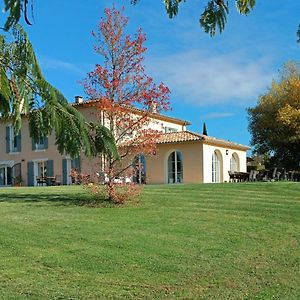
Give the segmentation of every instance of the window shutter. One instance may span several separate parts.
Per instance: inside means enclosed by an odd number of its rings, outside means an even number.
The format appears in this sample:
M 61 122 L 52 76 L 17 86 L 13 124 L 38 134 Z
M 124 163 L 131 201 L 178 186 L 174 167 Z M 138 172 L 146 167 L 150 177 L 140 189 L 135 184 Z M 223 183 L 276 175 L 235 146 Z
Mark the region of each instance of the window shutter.
M 28 179 L 27 177 L 28 182 L 28 186 L 34 186 L 34 163 L 31 161 L 30 160 L 27 164 L 27 173 Z
M 54 172 L 53 165 L 54 165 L 53 160 L 48 160 L 46 163 L 47 171 L 46 175 L 52 177 L 54 176 Z
M 35 138 L 30 139 L 32 140 L 32 149 L 33 151 L 36 150 L 36 143 L 34 139 Z
M 81 161 L 79 156 L 78 158 L 76 158 L 72 160 L 72 168 L 76 168 L 78 172 L 81 172 Z
M 44 149 L 48 149 L 48 137 L 44 137 Z
M 10 128 L 8 125 L 6 128 L 6 153 L 10 153 Z
M 68 181 L 67 166 L 67 159 L 63 159 L 62 162 L 62 167 L 63 181 L 63 185 L 67 185 Z
M 17 136 L 17 152 L 21 152 L 21 130 L 20 130 Z

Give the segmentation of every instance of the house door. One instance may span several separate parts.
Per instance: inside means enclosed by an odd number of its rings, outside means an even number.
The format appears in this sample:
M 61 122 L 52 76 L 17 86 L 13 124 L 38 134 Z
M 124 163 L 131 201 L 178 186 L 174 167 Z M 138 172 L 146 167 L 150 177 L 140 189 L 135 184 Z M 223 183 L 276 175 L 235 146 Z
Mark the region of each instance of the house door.
M 183 181 L 183 160 L 182 153 L 179 151 L 174 151 L 169 155 L 167 163 L 167 169 L 168 167 L 167 174 L 167 182 L 170 183 L 182 183 Z
M 5 166 L 0 166 L 0 186 L 10 186 L 12 183 L 12 171 L 11 167 Z

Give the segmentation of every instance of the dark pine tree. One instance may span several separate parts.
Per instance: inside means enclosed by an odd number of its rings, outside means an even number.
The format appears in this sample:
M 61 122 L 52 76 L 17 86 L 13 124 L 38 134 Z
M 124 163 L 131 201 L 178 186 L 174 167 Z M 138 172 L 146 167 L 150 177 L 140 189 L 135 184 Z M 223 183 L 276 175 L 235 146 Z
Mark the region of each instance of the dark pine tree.
M 207 135 L 205 136 L 209 135 L 207 133 L 206 125 L 204 121 L 203 128 L 203 135 Z

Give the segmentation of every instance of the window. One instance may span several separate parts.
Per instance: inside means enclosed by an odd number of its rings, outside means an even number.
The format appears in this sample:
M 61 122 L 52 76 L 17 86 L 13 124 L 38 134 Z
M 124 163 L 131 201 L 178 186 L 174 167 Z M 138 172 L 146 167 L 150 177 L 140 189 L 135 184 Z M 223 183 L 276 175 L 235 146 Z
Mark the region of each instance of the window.
M 6 152 L 9 153 L 13 153 L 20 152 L 21 150 L 21 133 L 16 134 L 14 129 L 12 125 L 6 127 Z
M 168 163 L 168 183 L 182 183 L 183 181 L 183 161 L 181 152 L 177 151 L 174 151 L 169 155 L 167 165 Z
M 11 152 L 17 152 L 18 150 L 18 138 L 16 134 L 15 134 L 13 130 L 12 131 L 12 135 L 11 142 L 12 140 L 11 148 Z
M 215 150 L 212 156 L 212 182 L 214 183 L 221 182 L 221 154 L 216 151 Z
M 40 137 L 36 140 L 32 138 L 32 149 L 33 151 L 40 150 L 44 150 L 48 148 L 48 137 L 44 136 L 43 136 L 41 137 Z
M 40 137 L 36 143 L 35 146 L 36 146 L 35 149 L 38 150 L 44 150 L 45 148 L 45 137 Z
M 239 159 L 237 154 L 235 153 L 233 153 L 231 158 L 230 161 L 230 171 L 233 172 L 238 172 L 239 170 Z
M 165 127 L 164 130 L 165 134 L 166 133 L 178 132 L 178 129 L 170 127 Z
M 37 165 L 37 176 L 40 177 L 46 177 L 47 175 L 47 170 L 46 161 L 40 161 L 42 162 L 38 162 Z

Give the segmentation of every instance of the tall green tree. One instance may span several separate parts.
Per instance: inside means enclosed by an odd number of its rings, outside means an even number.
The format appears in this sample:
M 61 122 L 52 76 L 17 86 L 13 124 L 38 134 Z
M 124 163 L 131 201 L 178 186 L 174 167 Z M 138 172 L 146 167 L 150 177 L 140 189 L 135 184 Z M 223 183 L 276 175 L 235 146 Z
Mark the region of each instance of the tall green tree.
M 259 154 L 266 154 L 270 156 L 274 165 L 281 166 L 291 169 L 299 168 L 300 158 L 300 65 L 295 63 L 288 63 L 282 70 L 280 79 L 277 83 L 274 79 L 271 86 L 267 92 L 259 98 L 256 106 L 248 109 L 249 121 L 249 127 L 252 137 L 252 143 L 255 147 L 255 151 Z
M 207 136 L 208 135 L 207 131 L 206 124 L 204 121 L 203 126 L 203 130 L 202 134 Z

